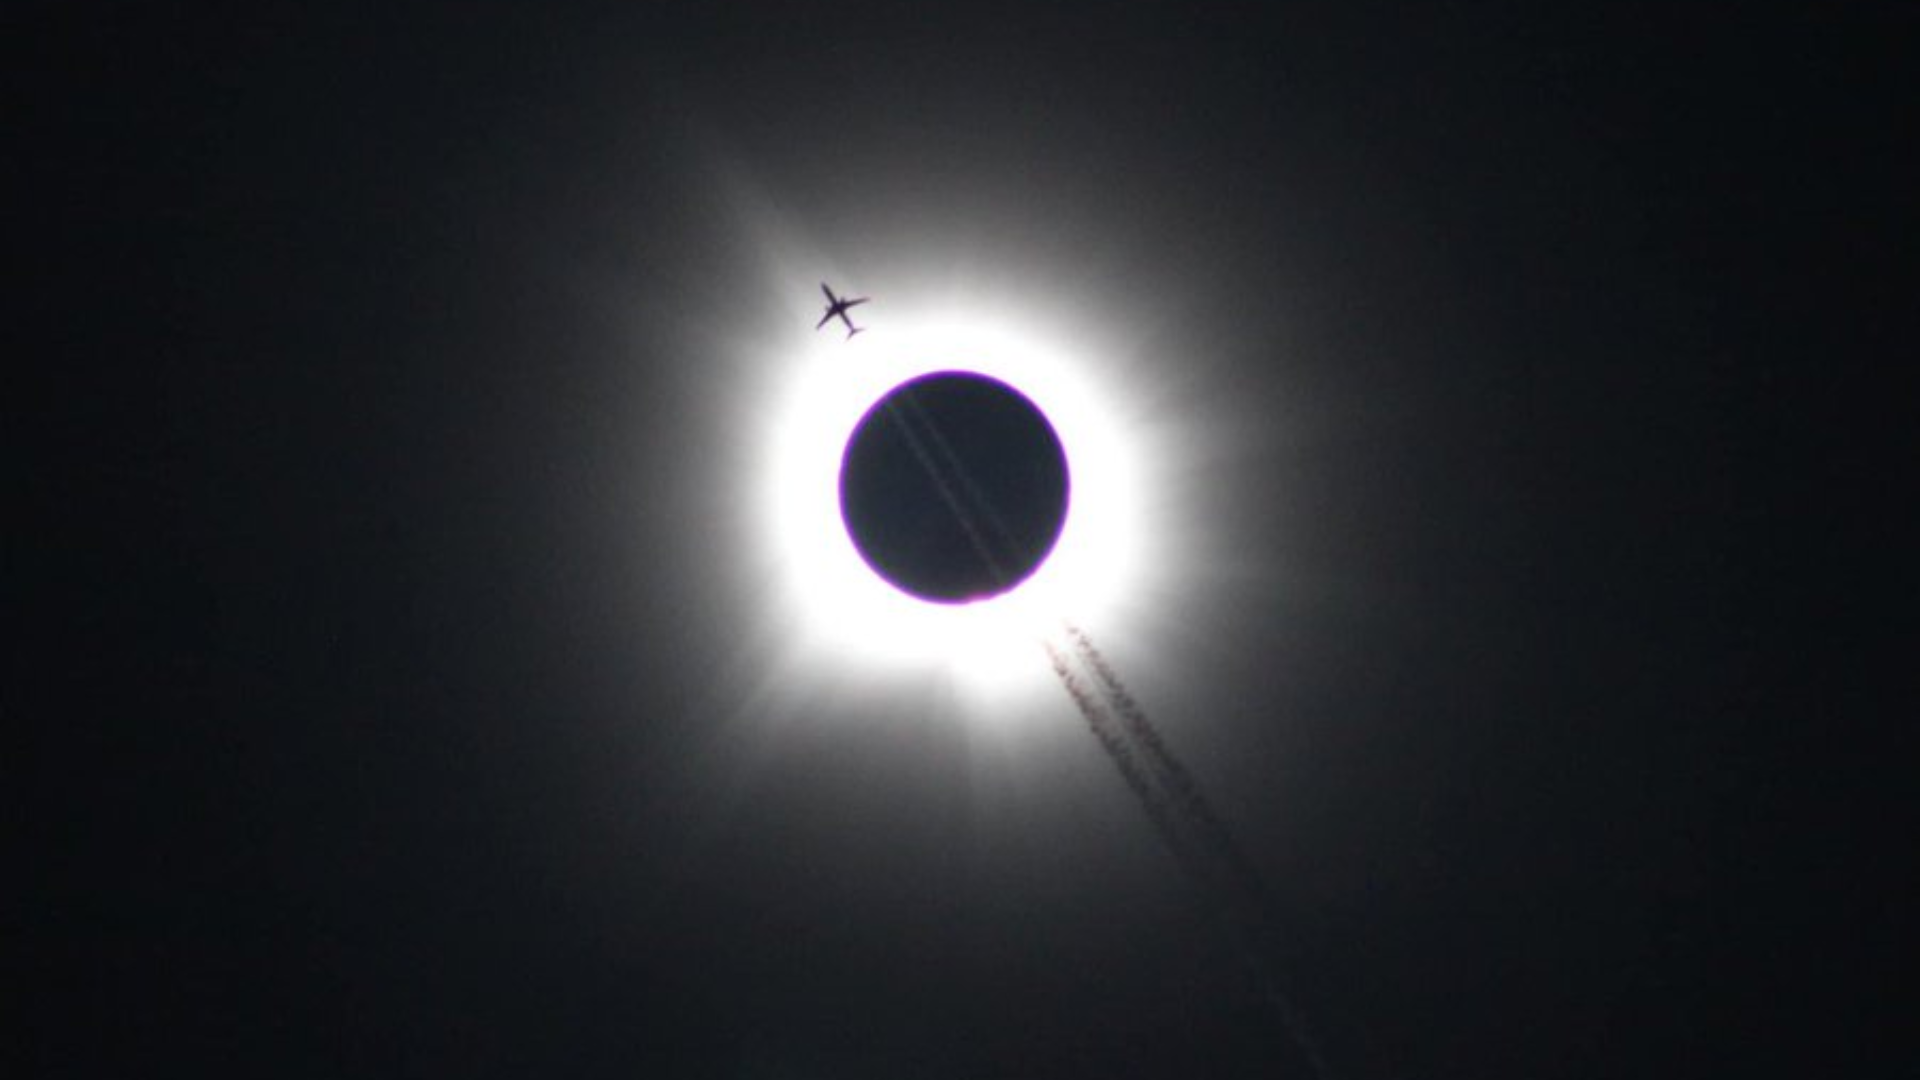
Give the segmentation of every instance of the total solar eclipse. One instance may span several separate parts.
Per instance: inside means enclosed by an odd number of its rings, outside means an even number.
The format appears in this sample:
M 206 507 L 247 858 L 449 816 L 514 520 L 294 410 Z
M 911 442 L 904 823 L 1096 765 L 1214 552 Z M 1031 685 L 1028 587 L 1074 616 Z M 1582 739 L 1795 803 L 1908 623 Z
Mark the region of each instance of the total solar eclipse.
M 1061 533 L 1069 502 L 1069 472 L 1062 445 L 1044 414 L 1020 392 L 998 380 L 973 372 L 943 371 L 914 378 L 891 389 L 863 415 L 846 444 L 839 476 L 840 507 L 844 526 L 863 560 L 880 578 L 913 597 L 936 603 L 962 603 L 990 598 L 1013 590 L 1043 564 Z

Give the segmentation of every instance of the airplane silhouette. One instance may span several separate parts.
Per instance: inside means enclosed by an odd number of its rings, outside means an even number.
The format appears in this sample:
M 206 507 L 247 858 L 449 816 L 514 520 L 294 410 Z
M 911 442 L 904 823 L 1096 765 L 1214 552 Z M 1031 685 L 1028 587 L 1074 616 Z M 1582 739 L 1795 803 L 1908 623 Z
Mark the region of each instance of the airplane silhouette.
M 865 297 L 841 299 L 823 281 L 820 286 L 828 301 L 828 307 L 820 320 L 816 325 L 816 330 L 822 328 L 837 315 L 848 328 L 847 338 L 850 338 L 866 328 L 854 326 L 846 310 L 867 301 Z

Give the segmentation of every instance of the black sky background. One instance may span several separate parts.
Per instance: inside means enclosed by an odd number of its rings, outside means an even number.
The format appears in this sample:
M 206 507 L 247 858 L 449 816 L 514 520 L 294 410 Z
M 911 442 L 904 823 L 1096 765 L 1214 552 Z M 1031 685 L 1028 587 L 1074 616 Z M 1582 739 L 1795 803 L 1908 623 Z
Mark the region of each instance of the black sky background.
M 777 302 L 722 192 L 742 176 L 884 311 L 888 267 L 929 262 L 1025 283 L 1165 351 L 1156 421 L 1227 434 L 1183 505 L 1205 556 L 1194 593 L 1114 656 L 1271 881 L 1301 1006 L 1342 1076 L 1908 1073 L 1912 1050 L 1894 1043 L 1912 766 L 1899 739 L 1913 588 L 1895 525 L 1912 492 L 1897 394 L 1912 217 L 1896 154 L 1911 125 L 1910 19 L 1840 26 L 1824 14 L 1336 5 L 1229 11 L 1163 6 L 805 10 L 740 8 L 21 9 L 6 16 L 11 231 L 22 276 L 7 329 L 18 518 L 7 532 L 13 819 L 24 853 L 7 932 L 20 1076 L 155 1073 L 819 1076 L 1274 1075 L 1279 1027 L 1062 697 L 1018 760 L 996 761 L 929 694 L 756 696 L 770 644 L 750 572 L 726 563 L 735 508 L 721 342 Z

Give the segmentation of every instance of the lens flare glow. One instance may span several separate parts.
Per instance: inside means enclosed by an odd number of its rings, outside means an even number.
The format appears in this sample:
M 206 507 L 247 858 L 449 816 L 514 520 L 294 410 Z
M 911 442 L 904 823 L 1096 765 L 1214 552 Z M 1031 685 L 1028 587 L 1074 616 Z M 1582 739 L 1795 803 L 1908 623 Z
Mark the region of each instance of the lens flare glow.
M 1092 364 L 1001 315 L 979 311 L 920 314 L 869 307 L 868 331 L 854 338 L 823 331 L 787 362 L 768 430 L 757 529 L 783 591 L 782 601 L 809 643 L 859 662 L 932 665 L 988 679 L 1013 667 L 1033 668 L 1034 640 L 1068 617 L 1098 621 L 1134 583 L 1145 555 L 1141 517 L 1142 474 L 1135 447 L 1122 437 L 1119 409 L 1092 381 Z M 866 411 L 894 387 L 920 375 L 947 370 L 973 372 L 999 379 L 1023 393 L 1045 414 L 1066 450 L 1072 494 L 1062 533 L 1051 555 L 1029 579 L 1007 594 L 967 604 L 935 604 L 910 596 L 884 581 L 860 558 L 839 514 L 838 475 L 846 442 Z

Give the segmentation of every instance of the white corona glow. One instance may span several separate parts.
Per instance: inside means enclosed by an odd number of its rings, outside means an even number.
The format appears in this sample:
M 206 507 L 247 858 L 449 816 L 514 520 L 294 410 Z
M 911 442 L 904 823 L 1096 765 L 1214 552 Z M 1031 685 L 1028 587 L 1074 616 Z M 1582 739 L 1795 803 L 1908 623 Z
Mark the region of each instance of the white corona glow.
M 917 314 L 874 306 L 864 309 L 868 330 L 853 339 L 825 330 L 780 363 L 785 383 L 775 390 L 756 525 L 780 582 L 789 625 L 797 625 L 806 643 L 860 664 L 938 665 L 979 686 L 1034 667 L 1034 641 L 1068 618 L 1098 622 L 1134 582 L 1141 560 L 1141 477 L 1135 452 L 1121 433 L 1120 412 L 1094 382 L 1092 364 L 1001 315 L 983 311 Z M 883 580 L 861 559 L 841 519 L 838 484 L 844 447 L 864 413 L 896 386 L 921 375 L 947 370 L 979 373 L 1000 380 L 1025 395 L 1048 418 L 1065 451 L 1071 494 L 1066 519 L 1055 548 L 1031 577 L 1006 594 L 965 604 L 937 604 L 912 597 Z

